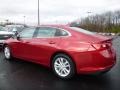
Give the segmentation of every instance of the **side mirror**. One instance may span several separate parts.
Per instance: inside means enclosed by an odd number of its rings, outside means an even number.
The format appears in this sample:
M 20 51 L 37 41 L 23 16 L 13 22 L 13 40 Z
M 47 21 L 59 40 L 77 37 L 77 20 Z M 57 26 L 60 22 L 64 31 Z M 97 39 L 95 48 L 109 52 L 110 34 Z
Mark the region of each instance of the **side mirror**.
M 18 40 L 20 40 L 20 35 L 17 35 L 16 38 Z
M 17 30 L 16 32 L 13 33 L 17 36 L 18 34 Z

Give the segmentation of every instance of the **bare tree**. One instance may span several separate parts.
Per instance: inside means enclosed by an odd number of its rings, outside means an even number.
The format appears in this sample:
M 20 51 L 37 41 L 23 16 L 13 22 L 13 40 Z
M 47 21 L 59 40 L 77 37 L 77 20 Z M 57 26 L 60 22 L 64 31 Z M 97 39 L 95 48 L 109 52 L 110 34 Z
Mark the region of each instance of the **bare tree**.
M 85 18 L 82 18 L 79 25 L 76 26 L 79 27 L 93 31 L 98 32 L 116 32 L 114 33 L 120 32 L 120 11 L 110 12 L 110 11 L 99 15 L 98 14 L 93 16 L 89 16 Z M 75 26 L 76 25 L 74 21 L 74 25 L 72 26 Z

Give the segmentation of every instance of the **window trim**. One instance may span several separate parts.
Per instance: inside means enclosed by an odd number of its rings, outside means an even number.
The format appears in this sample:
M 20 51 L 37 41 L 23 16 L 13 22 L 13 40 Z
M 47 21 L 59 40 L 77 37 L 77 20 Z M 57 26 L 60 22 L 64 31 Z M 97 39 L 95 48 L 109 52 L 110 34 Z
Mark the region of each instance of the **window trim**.
M 57 38 L 64 37 L 68 37 L 72 36 L 70 32 L 64 29 L 55 27 L 47 26 L 41 26 L 36 28 L 37 31 L 37 28 L 44 27 L 44 28 L 48 28 L 59 29 L 59 30 L 67 32 L 69 34 L 66 36 L 59 36 L 47 37 L 38 37 L 35 35 L 36 36 L 32 38 Z

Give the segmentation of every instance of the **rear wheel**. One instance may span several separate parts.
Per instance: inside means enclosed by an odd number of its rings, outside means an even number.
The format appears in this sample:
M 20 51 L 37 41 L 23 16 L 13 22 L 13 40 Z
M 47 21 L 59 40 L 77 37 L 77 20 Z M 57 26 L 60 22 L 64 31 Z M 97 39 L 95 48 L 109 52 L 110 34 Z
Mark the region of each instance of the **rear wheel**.
M 12 58 L 11 52 L 9 47 L 6 45 L 4 48 L 4 55 L 6 60 L 11 60 Z
M 105 74 L 109 72 L 110 70 L 111 69 L 101 72 L 101 74 Z
M 69 79 L 73 77 L 75 73 L 75 66 L 71 58 L 68 56 L 64 54 L 60 54 L 56 55 L 53 59 L 52 64 L 52 68 L 55 74 L 59 77 L 63 79 Z

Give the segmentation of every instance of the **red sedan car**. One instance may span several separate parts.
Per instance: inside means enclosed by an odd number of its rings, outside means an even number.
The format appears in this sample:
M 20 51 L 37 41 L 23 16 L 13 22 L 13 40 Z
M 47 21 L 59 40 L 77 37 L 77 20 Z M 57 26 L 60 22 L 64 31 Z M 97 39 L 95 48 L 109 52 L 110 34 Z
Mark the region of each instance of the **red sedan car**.
M 18 35 L 5 41 L 5 43 L 3 47 L 4 53 L 6 60 L 11 60 L 13 57 L 22 59 L 33 62 L 52 68 L 55 74 L 59 77 L 63 79 L 67 79 L 73 77 L 74 74 L 75 76 L 75 73 L 80 74 L 92 74 L 100 72 L 104 72 L 108 71 L 115 65 L 116 61 L 116 55 L 114 50 L 112 47 L 112 39 L 90 32 L 86 30 L 74 27 L 65 26 L 59 25 L 48 25 L 50 26 L 30 27 L 25 29 Z

